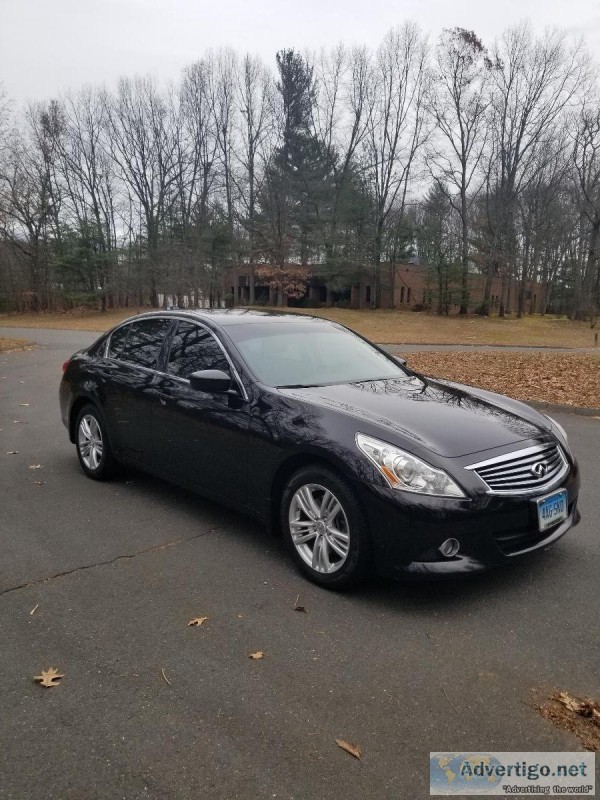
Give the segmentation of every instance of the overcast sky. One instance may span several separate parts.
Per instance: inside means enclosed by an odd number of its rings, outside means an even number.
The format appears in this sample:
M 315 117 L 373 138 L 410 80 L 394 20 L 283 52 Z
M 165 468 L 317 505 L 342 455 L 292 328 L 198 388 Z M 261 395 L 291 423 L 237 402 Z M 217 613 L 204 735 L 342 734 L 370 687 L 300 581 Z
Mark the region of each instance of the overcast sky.
M 415 0 L 207 0 L 0 0 L 0 81 L 17 104 L 45 99 L 85 83 L 114 85 L 119 76 L 151 73 L 162 79 L 177 78 L 183 66 L 200 57 L 207 50 L 228 44 L 240 52 L 257 52 L 271 65 L 277 50 L 286 47 L 315 49 L 342 41 L 376 46 L 389 28 L 408 18 L 414 20 L 434 37 L 445 27 L 459 26 L 473 30 L 488 44 L 507 26 L 528 17 L 538 31 L 549 25 L 565 28 L 575 35 L 583 35 L 590 50 L 600 62 L 600 2 L 577 0 Z

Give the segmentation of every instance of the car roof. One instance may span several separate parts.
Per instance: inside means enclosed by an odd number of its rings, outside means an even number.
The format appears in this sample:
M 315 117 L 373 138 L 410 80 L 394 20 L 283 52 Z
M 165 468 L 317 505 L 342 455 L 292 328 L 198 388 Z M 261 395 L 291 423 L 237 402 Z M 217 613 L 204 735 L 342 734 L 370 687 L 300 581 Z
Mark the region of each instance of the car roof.
M 244 324 L 294 322 L 313 322 L 330 323 L 330 320 L 301 313 L 246 309 L 177 309 L 175 310 L 157 310 L 140 314 L 129 318 L 127 322 L 137 319 L 159 316 L 165 316 L 196 319 L 219 327 L 226 328 L 231 326 Z

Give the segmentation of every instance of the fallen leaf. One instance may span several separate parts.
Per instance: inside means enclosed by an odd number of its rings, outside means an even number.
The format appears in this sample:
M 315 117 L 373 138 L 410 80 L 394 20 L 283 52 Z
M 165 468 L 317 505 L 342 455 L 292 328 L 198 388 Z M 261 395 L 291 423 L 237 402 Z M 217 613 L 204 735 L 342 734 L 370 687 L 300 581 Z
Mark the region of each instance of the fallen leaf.
M 17 454 L 20 452 L 15 450 L 14 450 L 12 451 L 7 451 L 6 455 L 12 455 Z
M 264 656 L 264 652 L 262 651 L 256 651 L 256 652 L 249 654 L 249 658 L 256 660 L 262 659 Z
M 39 464 L 32 464 L 34 465 L 29 465 L 29 469 L 31 470 L 35 470 L 39 469 L 43 467 L 43 465 Z
M 50 667 L 47 671 L 42 670 L 41 675 L 34 676 L 34 680 L 40 683 L 41 686 L 46 687 L 51 687 L 59 685 L 59 681 L 64 677 L 64 674 L 59 674 L 55 668 Z
M 356 759 L 361 760 L 362 754 L 360 747 L 356 744 L 350 743 L 344 740 L 339 739 L 335 739 L 336 744 L 342 749 L 351 755 Z
M 204 622 L 208 620 L 208 616 L 203 616 L 201 617 L 197 617 L 192 619 L 188 622 L 188 626 L 201 626 Z
M 166 683 L 170 686 L 172 685 L 171 681 L 169 680 L 165 672 L 165 668 L 161 668 L 161 673 L 163 678 Z
M 298 612 L 304 613 L 308 613 L 306 610 L 305 606 L 297 604 L 299 603 L 299 601 L 300 595 L 298 595 L 294 604 L 293 609 L 294 610 Z
M 33 615 L 39 606 L 39 604 L 38 604 L 28 613 L 31 615 Z
M 539 693 L 533 692 L 536 701 L 534 706 L 543 718 L 547 719 L 561 729 L 569 731 L 577 736 L 586 750 L 595 751 L 600 750 L 600 703 L 592 699 L 587 699 L 576 697 L 565 691 L 555 691 L 548 697 L 542 698 L 547 702 L 538 703 Z
M 590 700 L 583 700 L 572 696 L 566 692 L 560 692 L 556 698 L 556 700 L 564 705 L 569 710 L 583 717 L 592 718 L 600 725 L 600 705 L 594 701 Z

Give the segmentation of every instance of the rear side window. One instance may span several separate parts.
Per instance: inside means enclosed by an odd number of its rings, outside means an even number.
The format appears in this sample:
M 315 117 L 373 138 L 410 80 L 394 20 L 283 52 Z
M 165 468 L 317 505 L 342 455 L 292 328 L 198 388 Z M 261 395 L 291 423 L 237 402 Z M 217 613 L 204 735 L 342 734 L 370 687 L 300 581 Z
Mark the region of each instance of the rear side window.
M 109 356 L 135 365 L 150 368 L 156 368 L 159 354 L 167 333 L 171 325 L 171 320 L 157 318 L 137 321 L 119 329 L 112 335 L 109 350 Z
M 172 339 L 167 368 L 168 373 L 186 379 L 194 372 L 209 369 L 221 370 L 229 373 L 230 369 L 229 364 L 214 336 L 205 329 L 191 323 L 180 322 Z
M 124 350 L 130 330 L 131 325 L 127 325 L 118 329 L 111 334 L 108 353 L 108 358 L 120 359 Z

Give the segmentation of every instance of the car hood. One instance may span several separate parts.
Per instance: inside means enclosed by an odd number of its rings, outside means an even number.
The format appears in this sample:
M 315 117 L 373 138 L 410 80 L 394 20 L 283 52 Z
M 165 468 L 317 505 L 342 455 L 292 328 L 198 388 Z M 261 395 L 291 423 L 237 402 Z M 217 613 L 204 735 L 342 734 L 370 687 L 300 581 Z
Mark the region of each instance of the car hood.
M 404 379 L 371 381 L 359 383 L 288 389 L 281 390 L 285 395 L 357 418 L 356 431 L 366 432 L 359 422 L 369 423 L 382 428 L 381 437 L 390 439 L 390 431 L 397 443 L 398 438 L 412 440 L 420 446 L 443 457 L 458 457 L 542 436 L 547 437 L 550 431 L 539 414 L 526 406 L 502 396 L 459 385 L 430 380 L 419 376 L 412 376 Z

